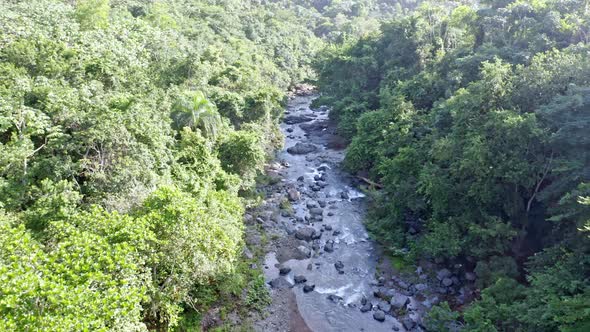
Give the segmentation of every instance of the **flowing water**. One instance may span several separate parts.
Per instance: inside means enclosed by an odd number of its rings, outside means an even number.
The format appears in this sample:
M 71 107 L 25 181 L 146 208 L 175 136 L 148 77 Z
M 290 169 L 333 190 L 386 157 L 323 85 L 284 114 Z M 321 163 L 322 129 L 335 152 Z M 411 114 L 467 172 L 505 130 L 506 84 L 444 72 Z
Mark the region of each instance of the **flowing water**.
M 302 194 L 302 198 L 292 204 L 297 217 L 309 216 L 308 202 L 326 201 L 323 216 L 323 222 L 297 222 L 292 218 L 284 224 L 291 228 L 290 233 L 299 228 L 312 226 L 319 232 L 324 230 L 319 241 L 322 248 L 329 239 L 334 241 L 334 251 L 330 254 L 319 248 L 311 258 L 300 260 L 293 259 L 285 261 L 282 265 L 293 269 L 285 278 L 292 282 L 295 275 L 306 276 L 308 285 L 315 285 L 314 292 L 304 293 L 301 284 L 291 288 L 295 295 L 299 313 L 309 328 L 314 331 L 392 331 L 394 327 L 403 332 L 403 327 L 393 316 L 387 315 L 384 323 L 373 319 L 373 311 L 362 313 L 359 309 L 362 297 L 373 303 L 378 303 L 373 294 L 378 253 L 376 244 L 371 241 L 363 224 L 366 209 L 364 195 L 352 187 L 353 179 L 339 168 L 344 155 L 344 150 L 330 148 L 335 137 L 328 128 L 319 128 L 306 132 L 301 127 L 327 122 L 328 111 L 311 111 L 310 106 L 313 96 L 301 96 L 291 100 L 288 109 L 288 116 L 310 115 L 316 119 L 302 124 L 282 125 L 286 140 L 285 144 L 286 148 L 294 146 L 297 142 L 312 143 L 320 147 L 317 151 L 303 155 L 293 155 L 284 150 L 280 154 L 278 158 L 289 165 L 283 172 L 284 181 L 296 187 Z M 272 252 L 266 256 L 266 277 L 268 281 L 279 277 L 276 254 Z M 317 184 L 313 178 L 324 173 L 326 186 L 317 191 L 310 189 Z M 338 261 L 342 261 L 344 273 L 340 273 L 334 266 Z M 297 180 L 300 176 L 304 176 L 304 181 Z

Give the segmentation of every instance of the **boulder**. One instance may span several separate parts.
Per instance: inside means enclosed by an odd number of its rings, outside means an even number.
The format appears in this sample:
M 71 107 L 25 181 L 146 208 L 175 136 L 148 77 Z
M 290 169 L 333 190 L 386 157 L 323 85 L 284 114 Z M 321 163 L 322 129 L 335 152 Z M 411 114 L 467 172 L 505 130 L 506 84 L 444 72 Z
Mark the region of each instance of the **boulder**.
M 385 314 L 382 310 L 378 310 L 374 312 L 373 317 L 376 320 L 380 322 L 386 321 L 385 320 Z
M 449 286 L 453 285 L 453 280 L 450 278 L 444 278 L 441 283 L 445 287 L 451 287 Z
M 404 308 L 409 302 L 410 301 L 408 296 L 401 294 L 397 294 L 391 298 L 390 303 L 393 308 L 397 310 L 400 309 Z
M 344 269 L 344 263 L 343 265 L 342 261 L 337 261 L 334 265 L 337 271 L 338 269 L 339 273 L 341 271 Z
M 309 116 L 303 115 L 290 115 L 286 117 L 285 116 L 284 123 L 291 125 L 296 124 L 313 121 L 315 119 L 314 118 Z
M 269 282 L 269 285 L 274 289 L 284 289 L 291 288 L 293 285 L 283 277 L 279 277 Z
M 402 289 L 407 290 L 409 287 L 408 283 L 405 282 L 400 280 L 399 282 L 398 280 L 398 286 Z
M 302 155 L 314 152 L 318 150 L 318 147 L 315 145 L 310 143 L 306 143 L 298 142 L 293 146 L 288 148 L 287 151 L 288 153 L 296 155 Z
M 315 289 L 315 285 L 306 285 L 308 284 L 304 285 L 303 290 L 304 293 L 308 293 L 313 291 Z
M 294 280 L 295 284 L 299 284 L 304 283 L 307 281 L 306 277 L 302 275 L 298 275 L 294 277 Z
M 307 258 L 311 257 L 312 252 L 310 251 L 312 250 L 307 247 L 302 245 L 297 248 L 298 253 L 303 257 L 301 259 Z
M 291 268 L 287 267 L 281 267 L 279 270 L 279 274 L 281 275 L 285 275 L 289 274 L 289 273 L 291 270 Z
M 290 201 L 297 201 L 301 199 L 301 194 L 299 191 L 294 188 L 289 188 L 287 192 Z
M 416 284 L 415 287 L 417 291 L 424 291 L 428 289 L 428 286 L 426 284 L 420 283 L 418 284 Z
M 334 241 L 330 240 L 328 241 L 327 241 L 324 247 L 324 251 L 328 253 L 332 253 L 334 250 Z
M 321 208 L 315 208 L 315 207 L 310 209 L 310 214 L 315 215 L 322 215 L 324 210 Z
M 465 279 L 468 281 L 472 282 L 476 280 L 476 274 L 472 272 L 466 272 L 465 275 Z
M 368 303 L 363 304 L 360 309 L 360 311 L 364 313 L 367 312 L 371 311 L 372 309 L 372 304 L 367 302 Z
M 436 276 L 439 281 L 441 281 L 446 278 L 450 278 L 452 275 L 451 271 L 445 268 L 438 271 Z
M 402 319 L 402 324 L 407 331 L 411 330 L 416 325 L 415 321 L 408 317 L 409 318 L 406 318 Z
M 378 308 L 383 311 L 387 313 L 388 312 L 390 312 L 392 307 L 389 303 L 384 301 L 380 301 L 378 305 Z
M 300 240 L 309 241 L 311 241 L 315 235 L 316 234 L 316 230 L 314 228 L 310 227 L 302 227 L 304 228 L 299 228 L 295 233 L 295 237 Z

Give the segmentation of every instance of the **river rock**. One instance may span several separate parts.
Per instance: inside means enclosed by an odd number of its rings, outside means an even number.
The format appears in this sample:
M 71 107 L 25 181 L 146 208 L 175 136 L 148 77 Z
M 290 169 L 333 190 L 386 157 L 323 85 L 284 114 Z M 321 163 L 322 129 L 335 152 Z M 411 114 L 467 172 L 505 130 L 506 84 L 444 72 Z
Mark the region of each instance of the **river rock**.
M 313 291 L 315 289 L 315 285 L 304 285 L 303 290 L 304 293 L 308 293 Z
M 344 265 L 342 262 L 343 261 L 337 261 L 334 265 L 337 271 L 342 274 L 343 273 Z
M 465 278 L 467 281 L 471 281 L 472 282 L 476 280 L 476 276 L 475 273 L 471 272 L 466 272 L 465 274 Z
M 405 295 L 401 294 L 397 294 L 391 298 L 390 303 L 393 308 L 397 310 L 397 309 L 401 309 L 405 307 L 409 302 L 409 297 Z
M 442 285 L 446 287 L 451 287 L 449 286 L 453 285 L 453 280 L 450 278 L 444 278 L 441 283 L 442 283 Z
M 300 200 L 301 197 L 301 193 L 297 190 L 294 188 L 289 188 L 287 192 L 288 194 L 289 200 L 294 202 Z
M 285 289 L 290 288 L 293 286 L 289 281 L 282 277 L 279 277 L 269 282 L 269 285 L 274 289 Z
M 322 215 L 324 210 L 321 208 L 311 208 L 310 210 L 310 214 L 315 215 Z
M 451 271 L 445 268 L 438 271 L 436 276 L 439 281 L 441 281 L 446 278 L 450 278 L 452 275 Z
M 327 204 L 325 200 L 318 200 L 318 203 L 321 208 L 325 208 Z
M 428 289 L 428 286 L 426 284 L 420 283 L 421 284 L 416 284 L 415 287 L 417 291 L 424 291 Z
M 303 177 L 305 176 L 299 176 L 297 179 L 298 182 L 303 182 L 305 178 Z
M 410 317 L 402 319 L 402 324 L 407 331 L 411 330 L 416 324 Z
M 360 311 L 364 313 L 367 312 L 371 311 L 372 309 L 372 304 L 367 302 L 366 304 L 365 302 L 365 304 L 361 306 Z
M 323 233 L 319 232 L 315 232 L 312 237 L 313 240 L 317 240 L 321 239 Z
M 319 122 L 316 122 L 312 123 L 302 123 L 300 126 L 301 129 L 305 131 L 320 131 L 328 127 L 329 126 L 325 123 Z
M 342 193 L 341 191 L 340 197 L 343 199 L 349 199 L 349 195 L 348 192 L 344 191 Z
M 316 251 L 320 249 L 320 243 L 318 241 L 314 241 L 312 245 L 312 250 Z
M 298 275 L 294 277 L 294 280 L 295 284 L 299 284 L 304 283 L 307 281 L 306 277 L 302 275 Z
M 298 142 L 293 146 L 288 148 L 287 151 L 288 153 L 296 155 L 302 155 L 314 152 L 318 150 L 318 147 L 315 145 L 310 143 L 306 143 Z
M 300 240 L 309 241 L 311 241 L 316 233 L 315 229 L 311 227 L 302 227 L 304 228 L 299 228 L 295 233 L 295 237 Z
M 337 303 L 344 299 L 343 298 L 339 296 L 333 294 L 329 294 L 331 295 L 328 295 L 327 299 L 328 299 L 333 302 L 336 303 Z
M 313 121 L 315 119 L 314 118 L 309 116 L 303 115 L 290 115 L 286 117 L 285 116 L 284 123 L 291 125 L 296 124 Z
M 281 275 L 285 275 L 289 274 L 289 273 L 291 270 L 291 268 L 287 267 L 281 267 L 279 270 L 279 274 Z
M 387 312 L 391 311 L 392 306 L 388 303 L 384 301 L 380 301 L 378 305 L 378 308 L 383 311 L 387 313 Z
M 324 251 L 328 253 L 332 253 L 334 250 L 334 241 L 330 240 L 325 244 L 324 249 Z
M 397 294 L 396 290 L 381 286 L 382 287 L 380 287 L 374 291 L 374 296 L 381 299 L 389 301 L 388 300 Z M 378 282 L 377 285 L 383 285 L 383 282 Z
M 310 251 L 312 250 L 307 247 L 302 245 L 297 248 L 298 253 L 303 257 L 301 259 L 307 258 L 311 257 L 312 252 Z
M 373 314 L 373 318 L 378 321 L 382 322 L 385 321 L 385 313 L 383 311 L 379 310 L 378 310 Z

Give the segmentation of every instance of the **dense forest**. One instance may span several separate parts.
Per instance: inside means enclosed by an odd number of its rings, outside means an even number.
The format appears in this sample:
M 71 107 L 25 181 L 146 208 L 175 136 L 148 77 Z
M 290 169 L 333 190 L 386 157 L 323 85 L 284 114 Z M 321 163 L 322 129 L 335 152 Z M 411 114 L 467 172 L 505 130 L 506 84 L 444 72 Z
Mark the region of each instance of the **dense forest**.
M 367 176 L 384 187 L 375 193 L 369 228 L 386 247 L 409 260 L 428 259 L 449 265 L 460 264 L 476 272 L 481 293 L 480 299 L 460 313 L 467 331 L 586 331 L 590 329 L 590 238 L 590 62 L 590 3 L 584 0 L 550 1 L 520 1 L 483 1 L 479 7 L 449 2 L 424 4 L 414 12 L 384 24 L 379 34 L 327 48 L 316 66 L 323 95 L 320 102 L 333 106 L 331 115 L 338 124 L 339 132 L 351 141 L 345 161 L 347 169 Z M 432 330 L 445 330 L 445 324 L 460 317 L 442 306 L 432 312 Z
M 440 332 L 458 320 L 467 331 L 587 331 L 590 327 L 590 4 L 588 0 L 457 1 L 213 0 L 1 0 L 0 5 L 0 331 L 197 331 L 204 312 L 216 304 L 244 311 L 262 309 L 268 300 L 260 269 L 251 269 L 243 256 L 243 211 L 257 203 L 256 184 L 261 181 L 264 166 L 284 142 L 279 127 L 289 89 L 302 82 L 314 82 L 322 94 L 316 103 L 329 105 L 339 133 L 349 141 L 345 167 L 384 187 L 370 193 L 373 208 L 367 225 L 378 241 L 408 262 L 425 259 L 448 265 L 461 264 L 476 273 L 481 296 L 466 308 L 434 307 L 427 328 Z
M 289 1 L 187 0 L 36 0 L 30 1 L 6 0 L 0 2 L 0 331 L 43 331 L 181 329 L 198 327 L 201 315 L 212 303 L 229 298 L 239 298 L 244 288 L 260 290 L 259 271 L 242 270 L 242 211 L 256 200 L 251 194 L 256 176 L 283 141 L 278 126 L 288 88 L 314 76 L 310 64 L 325 41 L 359 37 L 377 28 L 381 9 L 375 1 L 347 2 L 332 1 L 294 2 Z M 256 306 L 260 300 L 255 292 L 245 300 L 246 306 Z M 358 23 L 367 18 L 368 25 L 362 32 Z

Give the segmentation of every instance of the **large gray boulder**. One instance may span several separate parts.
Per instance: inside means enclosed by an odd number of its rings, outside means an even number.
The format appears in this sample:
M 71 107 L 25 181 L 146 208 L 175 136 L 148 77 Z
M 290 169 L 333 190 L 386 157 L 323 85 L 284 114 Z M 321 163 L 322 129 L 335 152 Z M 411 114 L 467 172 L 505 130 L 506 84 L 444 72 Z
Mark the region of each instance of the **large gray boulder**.
M 441 281 L 446 278 L 450 278 L 452 275 L 451 271 L 445 268 L 446 269 L 442 269 L 437 272 L 437 276 L 436 276 L 439 281 Z
M 285 116 L 284 123 L 291 125 L 296 124 L 313 121 L 314 119 L 314 117 L 312 117 L 304 115 L 290 115 L 286 117 Z
M 269 285 L 274 289 L 283 289 L 292 288 L 293 286 L 289 281 L 282 277 L 279 277 L 269 282 Z
M 316 233 L 315 229 L 311 227 L 305 227 L 303 228 L 299 228 L 295 233 L 295 237 L 300 240 L 309 241 L 311 241 L 314 237 Z
M 385 321 L 385 313 L 383 311 L 379 310 L 378 310 L 373 314 L 373 318 L 378 321 L 381 322 Z
M 293 146 L 288 148 L 287 151 L 288 153 L 296 155 L 302 155 L 314 152 L 318 150 L 318 147 L 315 145 L 310 143 L 306 143 L 298 142 Z
M 397 294 L 391 298 L 390 303 L 393 308 L 397 310 L 403 308 L 408 304 L 410 300 L 408 296 L 401 294 Z
M 320 208 L 315 207 L 310 209 L 310 214 L 313 215 L 322 215 L 324 210 L 321 208 Z

